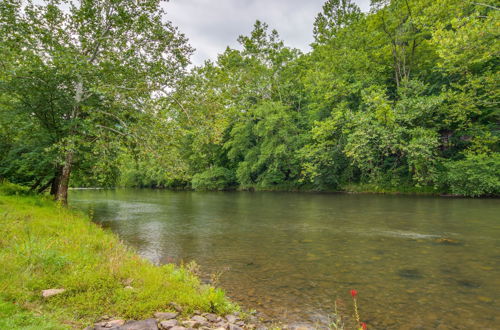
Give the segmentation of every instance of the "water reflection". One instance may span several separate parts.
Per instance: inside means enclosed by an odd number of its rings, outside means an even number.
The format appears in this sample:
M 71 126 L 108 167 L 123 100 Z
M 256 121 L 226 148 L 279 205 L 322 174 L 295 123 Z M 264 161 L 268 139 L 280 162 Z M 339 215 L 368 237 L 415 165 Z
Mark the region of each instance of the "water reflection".
M 221 279 L 221 285 L 246 307 L 264 311 L 271 317 L 292 321 L 325 322 L 337 298 L 344 299 L 349 308 L 349 289 L 359 290 L 362 317 L 374 328 L 400 329 L 461 328 L 495 328 L 499 309 L 500 277 L 500 215 L 499 201 L 492 199 L 454 199 L 400 196 L 273 193 L 203 193 L 144 190 L 118 190 L 114 191 L 71 191 L 71 204 L 84 209 L 92 208 L 97 221 L 110 228 L 142 255 L 157 263 L 196 260 L 207 274 L 229 268 Z

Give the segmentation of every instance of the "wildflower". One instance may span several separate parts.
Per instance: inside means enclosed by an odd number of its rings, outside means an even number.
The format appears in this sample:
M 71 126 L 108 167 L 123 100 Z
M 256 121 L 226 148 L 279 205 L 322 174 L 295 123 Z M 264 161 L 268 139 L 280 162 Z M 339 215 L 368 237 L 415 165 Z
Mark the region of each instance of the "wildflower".
M 363 322 L 361 323 L 361 327 L 363 330 L 367 330 L 367 326 L 365 322 Z
M 354 299 L 355 298 L 358 292 L 355 290 L 351 290 L 351 295 Z

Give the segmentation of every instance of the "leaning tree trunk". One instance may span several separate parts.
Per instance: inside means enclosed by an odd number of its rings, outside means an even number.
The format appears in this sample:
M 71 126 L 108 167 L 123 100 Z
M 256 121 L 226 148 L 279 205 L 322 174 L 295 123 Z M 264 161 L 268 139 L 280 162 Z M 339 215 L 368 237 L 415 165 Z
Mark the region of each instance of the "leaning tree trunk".
M 62 168 L 62 171 L 60 175 L 57 190 L 56 196 L 56 200 L 64 205 L 67 205 L 67 199 L 69 183 L 70 176 L 72 167 L 73 157 L 73 151 L 68 151 L 66 155 L 65 162 Z

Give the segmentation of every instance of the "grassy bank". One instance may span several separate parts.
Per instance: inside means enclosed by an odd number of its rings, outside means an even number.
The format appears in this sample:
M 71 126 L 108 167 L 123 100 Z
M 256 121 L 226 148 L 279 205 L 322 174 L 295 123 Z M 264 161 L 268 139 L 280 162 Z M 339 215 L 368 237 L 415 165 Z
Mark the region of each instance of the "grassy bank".
M 100 228 L 83 215 L 61 207 L 51 201 L 39 196 L 8 195 L 0 190 L 0 329 L 26 328 L 45 329 L 79 327 L 91 324 L 104 315 L 108 315 L 128 319 L 150 318 L 154 312 L 171 310 L 170 302 L 174 302 L 181 306 L 186 314 L 196 310 L 219 313 L 231 312 L 237 308 L 227 300 L 222 291 L 200 283 L 198 278 L 185 269 L 170 265 L 158 267 L 141 258 L 119 241 L 115 235 Z M 40 291 L 51 288 L 65 288 L 64 293 L 48 298 L 42 298 Z

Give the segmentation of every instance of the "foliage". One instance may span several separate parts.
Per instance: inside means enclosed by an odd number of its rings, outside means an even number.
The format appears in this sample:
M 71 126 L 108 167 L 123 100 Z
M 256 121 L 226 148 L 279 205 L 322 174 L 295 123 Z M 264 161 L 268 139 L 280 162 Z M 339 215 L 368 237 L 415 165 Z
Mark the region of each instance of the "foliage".
M 197 310 L 209 312 L 224 313 L 234 311 L 236 307 L 227 300 L 221 290 L 201 284 L 199 279 L 186 270 L 172 265 L 156 266 L 141 258 L 127 248 L 112 234 L 103 230 L 81 215 L 61 207 L 44 198 L 33 196 L 0 196 L 0 261 L 2 265 L 0 272 L 0 313 L 14 314 L 8 324 L 43 325 L 44 321 L 30 316 L 25 317 L 22 310 L 7 308 L 14 303 L 20 308 L 32 311 L 42 311 L 45 318 L 67 324 L 83 327 L 96 321 L 104 314 L 131 319 L 149 318 L 155 312 L 170 309 L 169 302 L 175 302 L 182 306 L 187 313 Z M 67 289 L 65 293 L 45 300 L 41 298 L 41 290 L 55 287 Z M 130 284 L 134 289 L 125 289 Z M 0 319 L 0 324 L 7 322 Z
M 88 0 L 77 2 L 68 0 L 56 1 L 47 0 L 34 3 L 30 1 L 7 0 L 0 2 L 0 56 L 5 69 L 0 77 L 1 125 L 7 137 L 2 147 L 9 152 L 0 161 L 0 173 L 17 181 L 47 188 L 47 181 L 52 181 L 53 192 L 60 201 L 65 202 L 71 172 L 74 166 L 85 176 L 105 175 L 103 160 L 111 163 L 120 147 L 145 141 L 141 134 L 148 117 L 153 116 L 159 95 L 167 95 L 166 89 L 171 88 L 182 74 L 191 50 L 182 35 L 167 21 L 159 0 L 131 1 L 102 1 Z M 16 162 L 25 165 L 21 175 L 11 166 Z M 88 181 L 106 185 L 107 178 L 103 177 Z M 11 122 L 19 122 L 16 130 L 11 129 Z M 36 156 L 42 160 L 37 166 L 33 160 Z M 28 144 L 23 140 L 28 135 Z M 112 177 L 117 172 L 110 171 Z
M 450 187 L 451 193 L 456 194 L 474 197 L 484 195 L 500 195 L 500 153 L 494 153 L 492 154 L 468 154 L 464 159 L 456 161 L 450 161 L 446 163 L 447 173 L 445 181 Z
M 491 187 L 472 193 L 465 181 L 446 179 L 465 155 L 494 155 L 500 151 L 498 67 L 499 62 L 498 23 L 500 11 L 494 0 L 477 2 L 456 0 L 372 0 L 370 13 L 362 13 L 352 0 L 327 0 L 314 21 L 312 50 L 304 54 L 286 45 L 277 32 L 261 21 L 256 21 L 250 34 L 238 36 L 238 49 L 228 48 L 214 60 L 184 72 L 190 50 L 185 39 L 170 23 L 160 24 L 164 16 L 156 0 L 133 3 L 125 1 L 84 1 L 82 7 L 73 7 L 68 14 L 50 1 L 44 6 L 28 6 L 22 10 L 17 1 L 7 0 L 0 7 L 1 63 L 6 69 L 0 73 L 0 176 L 40 191 L 62 174 L 69 155 L 74 169 L 73 185 L 86 186 L 194 187 L 198 189 L 220 189 L 234 185 L 244 189 L 344 190 L 365 188 L 371 191 L 458 192 L 469 195 L 494 193 Z M 39 40 L 48 55 L 47 59 L 31 47 L 18 47 L 18 40 L 24 39 L 32 47 Z M 141 40 L 144 34 L 159 42 L 147 45 L 127 44 L 126 39 Z M 87 96 L 79 102 L 74 101 L 80 82 Z M 89 61 L 84 53 L 98 49 L 95 61 Z M 102 35 L 114 36 L 112 43 L 101 43 Z M 99 17 L 112 23 L 109 32 Z M 49 33 L 47 26 L 57 25 L 56 33 Z M 79 36 L 85 43 L 75 43 L 71 36 Z M 122 52 L 115 51 L 125 44 L 127 48 Z
M 25 195 L 29 194 L 29 190 L 27 187 L 16 184 L 11 183 L 7 181 L 4 181 L 0 182 L 0 193 L 7 196 L 16 195 Z
M 235 177 L 233 172 L 228 169 L 221 167 L 215 167 L 194 175 L 192 181 L 192 188 L 196 190 L 223 190 L 229 188 L 235 184 Z

